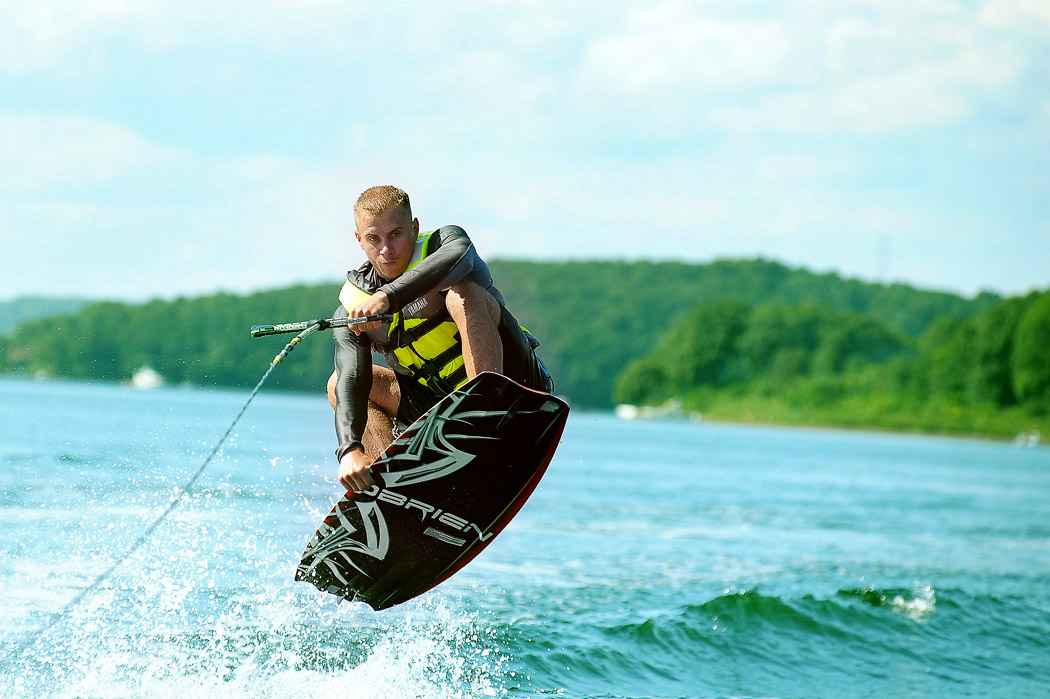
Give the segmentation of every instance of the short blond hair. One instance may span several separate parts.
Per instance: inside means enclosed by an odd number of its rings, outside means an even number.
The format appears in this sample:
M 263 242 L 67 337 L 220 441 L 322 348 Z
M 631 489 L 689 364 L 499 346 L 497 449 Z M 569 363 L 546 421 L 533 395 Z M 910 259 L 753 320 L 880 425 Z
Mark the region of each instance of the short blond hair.
M 408 194 L 399 188 L 389 185 L 383 185 L 368 188 L 358 198 L 353 208 L 355 219 L 361 214 L 367 214 L 371 216 L 378 216 L 393 208 L 403 208 L 411 219 L 411 206 Z

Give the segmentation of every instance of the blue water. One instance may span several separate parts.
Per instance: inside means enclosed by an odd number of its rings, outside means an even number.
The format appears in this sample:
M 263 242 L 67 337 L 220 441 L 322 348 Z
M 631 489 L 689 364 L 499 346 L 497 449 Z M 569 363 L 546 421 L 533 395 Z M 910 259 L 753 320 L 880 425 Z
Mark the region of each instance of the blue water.
M 581 697 L 1046 697 L 1050 691 L 1050 451 L 975 440 L 667 422 L 623 422 L 602 414 L 573 413 L 557 456 L 536 494 L 502 535 L 465 569 L 425 597 L 379 614 L 291 580 L 301 549 L 337 496 L 331 411 L 323 395 L 260 394 L 193 492 L 136 554 L 43 635 L 37 631 L 121 556 L 196 471 L 246 399 L 248 392 L 169 389 L 141 392 L 117 386 L 1 379 L 0 394 L 0 692 L 5 697 Z

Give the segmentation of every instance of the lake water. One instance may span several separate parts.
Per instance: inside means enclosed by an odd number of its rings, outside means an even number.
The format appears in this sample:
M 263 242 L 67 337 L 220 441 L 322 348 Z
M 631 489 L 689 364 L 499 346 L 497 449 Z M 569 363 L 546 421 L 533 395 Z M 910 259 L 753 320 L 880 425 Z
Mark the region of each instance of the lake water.
M 547 697 L 1046 697 L 1050 691 L 1050 450 L 973 440 L 657 421 L 624 423 L 607 414 L 573 413 L 558 453 L 539 489 L 502 535 L 462 572 L 421 598 L 379 614 L 291 580 L 306 541 L 337 498 L 332 413 L 324 397 L 263 392 L 250 406 L 226 446 L 161 528 L 103 584 L 41 634 L 40 629 L 129 548 L 201 464 L 247 398 L 247 392 L 164 389 L 145 392 L 109 385 L 0 379 L 0 694 L 6 697 Z

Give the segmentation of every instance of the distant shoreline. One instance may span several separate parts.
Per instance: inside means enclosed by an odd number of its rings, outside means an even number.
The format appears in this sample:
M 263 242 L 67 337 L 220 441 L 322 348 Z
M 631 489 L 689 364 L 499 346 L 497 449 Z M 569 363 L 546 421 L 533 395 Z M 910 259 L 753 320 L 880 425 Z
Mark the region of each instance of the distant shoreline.
M 641 417 L 624 422 L 672 422 L 750 427 L 800 428 L 819 430 L 965 439 L 1000 443 L 1016 441 L 1022 435 L 1033 432 L 1038 435 L 1034 446 L 1050 447 L 1050 424 L 1042 424 L 1039 419 L 1032 418 L 1028 429 L 1022 428 L 1012 433 L 1008 431 L 986 431 L 944 428 L 898 427 L 875 424 L 846 424 L 813 420 L 778 419 L 764 416 L 753 418 L 726 416 L 716 409 L 700 413 L 700 419 L 692 418 L 687 414 Z M 0 382 L 8 381 L 29 384 L 62 384 L 112 387 L 140 392 L 144 395 L 184 390 L 241 394 L 251 392 L 248 386 L 204 385 L 189 383 L 168 383 L 152 388 L 143 389 L 132 386 L 128 380 L 115 381 L 107 379 L 54 376 L 37 377 L 16 373 L 0 373 Z M 315 395 L 324 400 L 323 387 L 314 390 L 274 385 L 261 388 L 262 393 L 290 395 L 301 397 Z M 576 413 L 592 413 L 616 417 L 614 409 L 585 406 L 575 406 Z M 1050 419 L 1041 422 L 1050 423 Z
M 803 423 L 764 421 L 748 421 L 713 418 L 709 419 L 705 417 L 702 422 L 717 425 L 789 428 L 797 428 L 843 432 L 851 432 L 894 435 L 907 435 L 921 437 L 937 437 L 999 443 L 1012 442 L 1016 438 L 999 433 L 966 432 L 945 430 L 899 429 L 877 426 L 878 425 L 864 426 L 842 425 L 818 423 Z M 1043 438 L 1038 446 L 1045 447 L 1050 446 Z

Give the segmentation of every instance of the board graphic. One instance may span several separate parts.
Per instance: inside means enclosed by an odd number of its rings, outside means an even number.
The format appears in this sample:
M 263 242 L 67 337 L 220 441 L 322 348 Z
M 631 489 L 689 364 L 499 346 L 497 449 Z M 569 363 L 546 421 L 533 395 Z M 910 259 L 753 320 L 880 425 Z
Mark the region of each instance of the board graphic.
M 499 374 L 485 372 L 444 398 L 393 442 L 371 469 L 377 484 L 364 493 L 345 493 L 308 543 L 294 578 L 311 582 L 321 590 L 349 599 L 364 601 L 377 610 L 396 605 L 422 593 L 451 576 L 477 555 L 506 525 L 535 489 L 558 445 L 570 408 L 553 395 L 526 388 Z

